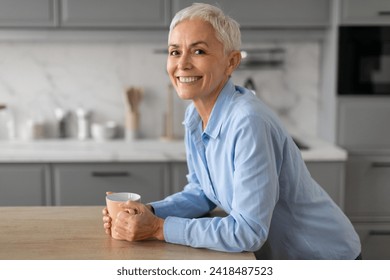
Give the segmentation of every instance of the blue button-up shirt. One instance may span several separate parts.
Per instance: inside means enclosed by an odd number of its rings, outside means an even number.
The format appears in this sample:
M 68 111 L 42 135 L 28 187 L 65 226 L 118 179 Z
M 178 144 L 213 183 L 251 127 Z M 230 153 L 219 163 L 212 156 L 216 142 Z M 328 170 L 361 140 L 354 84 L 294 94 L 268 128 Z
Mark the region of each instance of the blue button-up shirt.
M 161 201 L 152 203 L 157 216 L 164 218 L 164 237 L 167 242 L 231 252 L 248 251 L 256 251 L 268 240 L 273 258 L 280 259 L 355 259 L 361 251 L 359 238 L 349 220 L 327 194 L 311 177 L 296 145 L 273 113 L 255 96 L 247 89 L 236 86 L 229 80 L 218 97 L 206 128 L 202 131 L 202 122 L 193 104 L 189 106 L 186 112 L 184 124 L 186 129 L 185 139 L 188 169 L 188 182 L 183 191 L 172 195 Z M 227 217 L 210 217 L 198 218 L 217 206 L 226 211 Z

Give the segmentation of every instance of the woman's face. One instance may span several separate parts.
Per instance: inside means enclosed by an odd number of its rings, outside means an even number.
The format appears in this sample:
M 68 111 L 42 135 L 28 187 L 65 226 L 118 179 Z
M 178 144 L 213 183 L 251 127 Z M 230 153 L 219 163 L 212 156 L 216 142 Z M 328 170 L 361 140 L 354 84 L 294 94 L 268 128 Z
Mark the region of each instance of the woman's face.
M 211 24 L 199 19 L 181 21 L 171 32 L 169 39 L 167 66 L 167 71 L 172 83 L 176 90 L 180 98 L 192 100 L 195 102 L 199 101 L 213 103 L 232 72 L 236 67 L 231 65 L 231 55 L 226 55 L 222 43 L 216 38 L 214 29 Z

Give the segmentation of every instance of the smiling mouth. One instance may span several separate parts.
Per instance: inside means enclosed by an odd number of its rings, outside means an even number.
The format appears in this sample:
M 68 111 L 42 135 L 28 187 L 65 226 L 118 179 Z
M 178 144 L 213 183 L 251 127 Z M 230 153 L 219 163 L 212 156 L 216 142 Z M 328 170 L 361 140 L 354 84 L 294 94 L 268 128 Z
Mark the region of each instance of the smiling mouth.
M 194 76 L 192 77 L 177 77 L 178 81 L 181 83 L 192 83 L 199 80 L 200 79 L 202 78 L 199 76 Z

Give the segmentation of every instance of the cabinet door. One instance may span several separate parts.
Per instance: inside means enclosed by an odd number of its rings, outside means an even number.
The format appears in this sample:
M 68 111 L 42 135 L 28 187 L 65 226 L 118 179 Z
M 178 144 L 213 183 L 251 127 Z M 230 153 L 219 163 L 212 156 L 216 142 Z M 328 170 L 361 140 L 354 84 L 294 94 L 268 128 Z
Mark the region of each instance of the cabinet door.
M 0 164 L 0 206 L 39 206 L 51 204 L 49 182 L 49 169 L 47 165 L 39 164 Z
M 109 0 L 61 0 L 61 25 L 71 27 L 125 27 L 167 27 L 170 15 L 168 0 Z
M 239 22 L 241 26 L 245 28 L 258 27 L 295 27 L 299 26 L 312 27 L 320 27 L 327 26 L 330 21 L 330 4 L 329 0 L 318 0 L 314 1 L 310 0 L 243 0 L 239 1 L 233 0 L 222 0 L 218 1 L 214 0 L 208 0 L 202 2 L 218 6 L 222 8 L 226 13 Z M 185 7 L 189 6 L 196 1 L 186 0 L 173 0 L 173 10 L 175 13 Z
M 350 150 L 375 149 L 390 149 L 390 132 L 388 119 L 390 121 L 390 99 L 385 97 L 369 98 L 371 97 L 346 97 L 344 98 L 338 98 L 338 129 L 337 136 L 339 145 Z
M 360 238 L 362 246 L 362 255 L 363 259 L 368 260 L 390 260 L 390 223 L 354 223 L 354 226 Z
M 168 171 L 167 170 L 166 164 L 154 163 L 134 163 L 122 164 L 55 164 L 53 168 L 54 175 L 54 196 L 56 205 L 101 205 L 105 204 L 105 194 L 107 191 L 120 192 L 134 192 L 141 195 L 143 203 L 158 200 L 164 198 Z
M 329 195 L 336 203 L 342 210 L 344 207 L 344 194 L 345 166 L 345 162 L 306 162 L 307 167 L 310 173 L 314 180 L 320 184 Z
M 343 0 L 341 3 L 341 23 L 344 24 L 390 24 L 390 0 L 369 0 L 371 1 L 363 0 Z
M 390 195 L 390 156 L 362 156 L 350 155 L 346 167 L 346 191 L 345 195 L 346 199 L 345 204 L 346 213 L 350 216 L 353 221 L 376 221 L 374 220 L 390 221 L 390 205 L 389 201 Z
M 57 7 L 57 0 L 0 0 L 0 27 L 52 27 L 56 25 L 57 21 L 57 17 L 56 13 Z

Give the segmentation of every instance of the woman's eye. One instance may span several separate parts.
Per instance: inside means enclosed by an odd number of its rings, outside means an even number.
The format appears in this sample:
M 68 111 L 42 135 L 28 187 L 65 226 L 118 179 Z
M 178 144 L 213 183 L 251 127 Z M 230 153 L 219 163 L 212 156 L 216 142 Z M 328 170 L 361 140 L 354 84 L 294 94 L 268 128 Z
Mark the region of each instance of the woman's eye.
M 200 54 L 204 54 L 206 53 L 202 50 L 197 50 L 196 49 L 195 54 L 200 55 Z
M 171 56 L 175 56 L 179 55 L 179 52 L 176 50 L 172 50 L 174 51 L 170 51 L 169 54 Z

